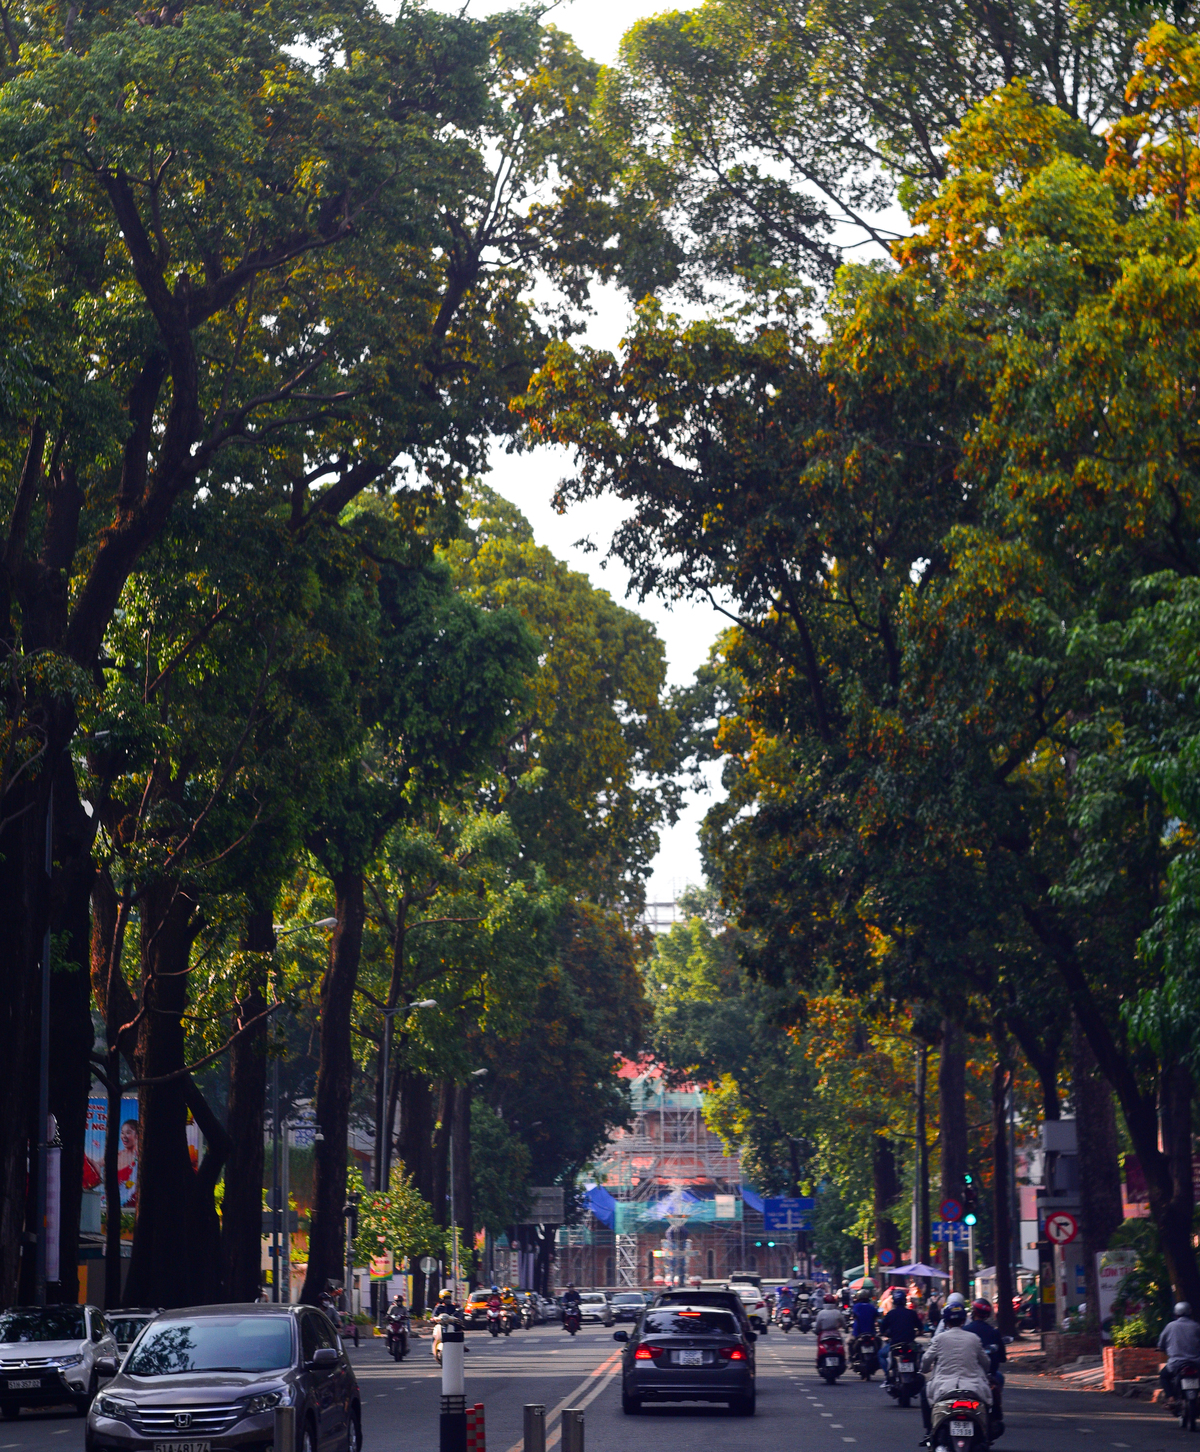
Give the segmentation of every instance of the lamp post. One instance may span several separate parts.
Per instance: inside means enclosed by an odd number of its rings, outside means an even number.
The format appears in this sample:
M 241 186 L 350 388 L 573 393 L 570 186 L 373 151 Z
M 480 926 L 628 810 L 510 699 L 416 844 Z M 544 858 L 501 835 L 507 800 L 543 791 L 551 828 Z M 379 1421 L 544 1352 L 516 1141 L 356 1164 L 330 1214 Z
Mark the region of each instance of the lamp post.
M 428 998 L 389 1007 L 379 1005 L 385 1021 L 383 1041 L 380 1101 L 377 1107 L 376 1147 L 374 1171 L 375 1191 L 385 1189 L 390 1168 L 389 1159 L 390 1137 L 390 1096 L 388 1090 L 388 1077 L 393 1020 L 398 1013 L 438 1007 L 437 1000 Z
M 272 1154 L 272 1302 L 281 1300 L 281 1185 L 281 1139 L 279 1059 L 276 1054 L 272 1067 L 272 1119 L 273 1131 Z M 329 917 L 299 924 L 289 928 L 279 924 L 271 924 L 276 939 L 293 934 L 307 928 L 331 929 L 337 927 L 337 918 Z M 283 1205 L 283 1222 L 286 1248 L 290 1252 L 290 1227 L 287 1214 L 288 1206 Z M 286 1258 L 290 1265 L 290 1254 Z

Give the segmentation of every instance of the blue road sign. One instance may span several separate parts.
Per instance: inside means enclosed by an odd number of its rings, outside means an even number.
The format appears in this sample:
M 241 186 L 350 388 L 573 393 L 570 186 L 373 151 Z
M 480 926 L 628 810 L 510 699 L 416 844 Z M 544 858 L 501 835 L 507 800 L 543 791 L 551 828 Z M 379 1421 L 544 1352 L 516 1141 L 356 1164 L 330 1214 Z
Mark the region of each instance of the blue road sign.
M 960 1222 L 932 1221 L 931 1226 L 931 1237 L 934 1242 L 951 1244 L 961 1248 L 967 1247 L 969 1243 L 969 1227 L 965 1224 Z
M 763 1199 L 764 1229 L 781 1231 L 811 1229 L 815 1200 L 811 1197 L 771 1197 Z

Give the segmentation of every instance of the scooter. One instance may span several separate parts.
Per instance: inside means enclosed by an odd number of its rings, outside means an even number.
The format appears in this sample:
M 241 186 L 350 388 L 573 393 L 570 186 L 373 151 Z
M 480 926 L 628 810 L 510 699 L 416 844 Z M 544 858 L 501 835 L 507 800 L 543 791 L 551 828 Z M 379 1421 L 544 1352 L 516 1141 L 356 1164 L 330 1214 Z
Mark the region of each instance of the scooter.
M 1176 1396 L 1180 1406 L 1179 1416 L 1181 1429 L 1195 1432 L 1197 1423 L 1197 1404 L 1200 1393 L 1200 1366 L 1194 1363 L 1186 1363 L 1179 1368 L 1174 1376 Z
M 579 1331 L 581 1323 L 581 1314 L 578 1307 L 573 1305 L 565 1308 L 563 1318 L 564 1329 L 573 1336 Z
M 494 1337 L 500 1335 L 502 1314 L 501 1310 L 489 1308 L 486 1312 L 486 1324 L 490 1335 Z
M 798 1310 L 796 1314 L 796 1324 L 798 1329 L 801 1333 L 806 1334 L 812 1330 L 814 1318 L 811 1308 L 802 1306 Z
M 931 1416 L 930 1448 L 944 1447 L 950 1452 L 987 1452 L 992 1439 L 988 1406 L 975 1393 L 967 1391 L 953 1392 L 933 1405 Z
M 820 1375 L 829 1385 L 833 1385 L 838 1377 L 846 1371 L 846 1356 L 845 1347 L 841 1337 L 835 1334 L 826 1334 L 818 1338 L 816 1366 Z
M 534 1314 L 533 1309 L 529 1302 L 524 1302 L 521 1307 L 520 1315 L 522 1328 L 527 1330 L 532 1328 L 534 1321 Z
M 506 1307 L 501 1311 L 501 1318 L 500 1322 L 503 1333 L 506 1337 L 510 1334 L 514 1326 L 516 1319 L 516 1314 L 510 1308 Z
M 778 1313 L 778 1323 L 782 1331 L 786 1334 L 792 1329 L 794 1322 L 794 1313 L 790 1307 L 786 1307 Z
M 410 1325 L 407 1310 L 389 1314 L 385 1330 L 385 1348 L 397 1363 L 409 1352 Z
M 863 1380 L 870 1381 L 875 1372 L 879 1370 L 879 1340 L 875 1335 L 865 1334 L 857 1338 L 851 1365 L 853 1370 L 857 1372 Z
M 919 1396 L 922 1379 L 919 1369 L 920 1356 L 916 1347 L 911 1343 L 892 1341 L 884 1387 L 888 1395 L 896 1399 L 901 1407 L 907 1408 L 913 1399 Z

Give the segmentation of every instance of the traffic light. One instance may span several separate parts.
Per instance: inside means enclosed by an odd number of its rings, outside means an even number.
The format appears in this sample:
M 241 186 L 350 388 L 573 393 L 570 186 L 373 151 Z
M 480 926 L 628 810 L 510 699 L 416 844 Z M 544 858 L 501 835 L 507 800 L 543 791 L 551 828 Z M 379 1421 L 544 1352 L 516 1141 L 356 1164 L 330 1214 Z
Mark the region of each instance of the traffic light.
M 768 1240 L 766 1243 L 768 1248 L 772 1248 L 776 1245 L 774 1240 Z
M 963 1223 L 969 1226 L 977 1225 L 977 1197 L 974 1176 L 966 1172 L 963 1176 Z

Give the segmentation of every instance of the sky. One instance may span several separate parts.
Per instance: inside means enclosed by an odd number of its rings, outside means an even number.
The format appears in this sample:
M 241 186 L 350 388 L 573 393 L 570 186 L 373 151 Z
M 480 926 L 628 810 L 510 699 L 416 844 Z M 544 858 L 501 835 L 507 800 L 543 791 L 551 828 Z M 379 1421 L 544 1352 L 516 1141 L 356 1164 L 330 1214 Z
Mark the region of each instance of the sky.
M 556 514 L 549 501 L 559 480 L 571 472 L 571 457 L 563 450 L 547 448 L 512 456 L 496 449 L 487 483 L 522 510 L 532 525 L 536 540 L 620 601 L 652 621 L 666 648 L 669 684 L 687 685 L 727 621 L 706 604 L 678 603 L 671 607 L 653 596 L 642 602 L 626 597 L 627 575 L 617 560 L 604 560 L 621 505 L 611 498 L 573 506 L 563 515 Z M 549 20 L 571 35 L 584 53 L 605 64 L 615 61 L 621 36 L 637 19 L 665 10 L 687 6 L 626 0 L 571 0 L 550 14 Z M 715 797 L 693 794 L 679 823 L 660 830 L 661 845 L 647 889 L 648 902 L 672 901 L 686 885 L 703 881 L 697 845 L 697 828 Z M 629 313 L 627 302 L 613 290 L 597 289 L 592 300 L 597 312 L 584 340 L 593 345 L 616 349 Z M 511 5 L 474 0 L 467 13 L 479 15 Z M 590 539 L 598 548 L 592 553 L 577 545 L 581 539 Z M 718 772 L 710 774 L 715 787 Z

